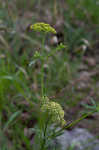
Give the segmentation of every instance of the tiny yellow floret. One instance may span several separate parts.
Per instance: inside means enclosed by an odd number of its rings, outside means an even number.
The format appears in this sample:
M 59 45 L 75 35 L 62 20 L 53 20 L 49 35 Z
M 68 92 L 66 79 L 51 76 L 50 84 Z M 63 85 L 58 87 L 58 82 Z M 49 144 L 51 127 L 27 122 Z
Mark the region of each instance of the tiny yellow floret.
M 30 29 L 33 29 L 34 31 L 38 31 L 38 32 L 42 31 L 46 33 L 51 33 L 56 34 L 56 30 L 48 24 L 41 22 L 40 23 L 36 23 L 30 26 Z

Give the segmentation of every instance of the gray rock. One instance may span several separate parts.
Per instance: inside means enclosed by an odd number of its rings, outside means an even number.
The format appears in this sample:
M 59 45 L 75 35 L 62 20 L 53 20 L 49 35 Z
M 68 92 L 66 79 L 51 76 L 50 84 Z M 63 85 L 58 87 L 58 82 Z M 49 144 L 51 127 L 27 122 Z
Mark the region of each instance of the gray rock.
M 89 133 L 87 129 L 76 128 L 71 131 L 64 131 L 63 135 L 62 135 L 58 137 L 57 138 L 56 140 L 59 145 L 61 145 L 61 150 L 99 150 L 99 140 L 94 137 L 91 133 Z

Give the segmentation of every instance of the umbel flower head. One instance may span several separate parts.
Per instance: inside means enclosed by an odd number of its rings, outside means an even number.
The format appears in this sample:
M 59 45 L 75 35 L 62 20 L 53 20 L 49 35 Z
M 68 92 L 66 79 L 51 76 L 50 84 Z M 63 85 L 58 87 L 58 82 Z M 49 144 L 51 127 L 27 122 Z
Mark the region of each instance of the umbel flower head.
M 56 34 L 56 30 L 48 24 L 41 22 L 40 23 L 36 23 L 30 26 L 30 29 L 34 29 L 32 30 L 40 32 L 42 31 L 46 33 L 52 33 Z
M 42 100 L 44 100 L 42 106 L 41 107 L 41 111 L 46 113 L 47 112 L 50 117 L 51 120 L 49 120 L 53 123 L 59 124 L 63 126 L 67 123 L 66 122 L 64 119 L 64 112 L 60 104 L 57 103 L 49 100 L 48 97 L 46 97 Z

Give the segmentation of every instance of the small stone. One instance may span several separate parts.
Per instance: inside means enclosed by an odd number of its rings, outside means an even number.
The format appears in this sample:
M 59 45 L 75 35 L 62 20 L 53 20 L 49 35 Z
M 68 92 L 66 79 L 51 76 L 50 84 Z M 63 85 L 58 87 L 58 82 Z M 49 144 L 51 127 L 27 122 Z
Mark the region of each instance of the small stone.
M 99 150 L 99 140 L 95 138 L 92 134 L 87 131 L 87 129 L 77 128 L 74 129 L 70 131 L 66 131 L 66 129 L 63 134 L 60 136 L 56 138 L 58 144 L 61 145 L 61 150 L 65 150 L 71 148 L 73 148 L 73 150 L 86 150 L 84 149 L 88 150 L 86 149 L 95 150 Z
M 87 63 L 89 65 L 87 66 L 94 67 L 96 66 L 96 62 L 95 59 L 90 57 L 91 58 L 85 58 L 85 63 Z

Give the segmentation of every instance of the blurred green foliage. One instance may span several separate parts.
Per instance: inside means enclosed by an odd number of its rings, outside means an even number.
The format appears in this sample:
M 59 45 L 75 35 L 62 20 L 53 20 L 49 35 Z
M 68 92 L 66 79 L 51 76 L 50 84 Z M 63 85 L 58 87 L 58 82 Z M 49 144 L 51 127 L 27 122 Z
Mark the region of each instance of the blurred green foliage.
M 77 77 L 77 71 L 82 61 L 83 52 L 77 54 L 75 50 L 80 49 L 83 44 L 84 44 L 83 39 L 87 40 L 91 46 L 95 44 L 97 40 L 97 36 L 99 33 L 99 0 L 74 0 L 50 1 L 41 0 L 43 1 L 29 0 L 30 1 L 24 0 L 5 0 L 0 2 L 0 146 L 0 150 L 31 150 L 30 140 L 31 142 L 31 136 L 25 136 L 25 129 L 34 127 L 36 120 L 36 112 L 37 108 L 34 106 L 39 105 L 40 93 L 40 73 L 41 61 L 34 61 L 34 55 L 35 51 L 40 51 L 41 46 L 40 42 L 42 38 L 42 35 L 35 35 L 34 31 L 30 31 L 30 25 L 39 21 L 44 21 L 47 23 L 51 22 L 52 25 L 57 25 L 57 21 L 61 21 L 61 17 L 63 22 L 60 27 L 64 37 L 64 44 L 67 45 L 68 49 L 63 49 L 63 51 L 60 51 L 54 55 L 49 59 L 45 65 L 45 70 L 44 78 L 46 82 L 45 86 L 48 97 L 52 97 L 56 96 L 55 100 L 64 106 L 64 109 L 68 108 L 72 108 L 78 105 L 81 99 L 82 99 L 87 95 L 89 91 L 84 92 L 86 93 L 77 92 L 75 87 L 73 86 L 68 89 L 58 96 L 61 90 L 67 87 L 71 84 L 71 81 Z M 48 50 L 52 51 L 57 47 L 48 44 L 49 48 Z M 8 123 L 9 125 L 6 131 L 3 130 L 3 127 Z M 95 85 L 99 77 L 94 77 L 94 85 Z M 71 58 L 71 53 L 76 54 L 75 59 Z M 51 20 L 47 20 L 45 15 L 50 16 Z M 51 38 L 48 34 L 48 40 Z M 48 42 L 46 37 L 46 46 Z M 96 88 L 96 95 L 98 91 Z M 20 114 L 19 112 L 23 112 Z M 15 117 L 12 116 L 15 115 Z

